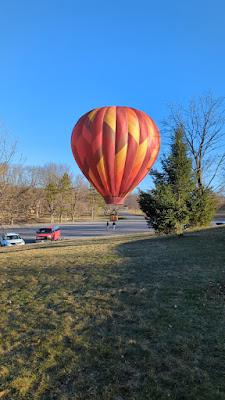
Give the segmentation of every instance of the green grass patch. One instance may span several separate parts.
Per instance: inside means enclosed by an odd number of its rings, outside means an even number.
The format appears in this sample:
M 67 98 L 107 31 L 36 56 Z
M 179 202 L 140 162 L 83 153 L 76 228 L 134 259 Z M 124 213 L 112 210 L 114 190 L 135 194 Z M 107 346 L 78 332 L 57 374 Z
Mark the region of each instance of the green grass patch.
M 43 244 L 14 249 L 0 249 L 1 308 L 0 313 L 1 342 L 0 347 L 0 399 L 72 400 L 225 400 L 225 390 L 225 231 L 223 227 L 199 232 L 188 233 L 182 238 L 157 238 L 146 235 L 68 241 L 52 244 Z

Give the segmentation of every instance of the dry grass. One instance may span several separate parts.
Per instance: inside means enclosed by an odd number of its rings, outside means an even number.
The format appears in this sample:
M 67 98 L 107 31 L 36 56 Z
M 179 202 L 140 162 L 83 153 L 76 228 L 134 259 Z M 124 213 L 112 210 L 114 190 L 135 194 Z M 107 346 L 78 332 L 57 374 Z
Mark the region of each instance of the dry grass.
M 1 311 L 0 318 L 1 334 L 0 399 L 69 400 L 162 400 L 166 399 L 189 400 L 225 400 L 225 350 L 224 346 L 225 298 L 225 232 L 224 227 L 188 235 L 183 238 L 151 238 L 138 235 L 127 238 L 84 240 L 34 246 L 17 249 L 0 250 L 1 298 Z

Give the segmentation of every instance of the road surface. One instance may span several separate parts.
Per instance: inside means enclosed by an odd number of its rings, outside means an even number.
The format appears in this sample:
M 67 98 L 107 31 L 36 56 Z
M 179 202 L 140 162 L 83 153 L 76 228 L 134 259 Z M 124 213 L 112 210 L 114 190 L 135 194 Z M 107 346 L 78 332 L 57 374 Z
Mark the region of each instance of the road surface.
M 62 237 L 66 239 L 86 237 L 96 237 L 106 235 L 116 235 L 133 233 L 144 232 L 148 232 L 149 230 L 147 227 L 146 221 L 143 219 L 135 219 L 133 220 L 121 220 L 116 223 L 116 228 L 115 232 L 112 228 L 112 222 L 110 222 L 110 226 L 107 232 L 106 227 L 106 221 L 96 222 L 90 223 L 77 223 L 64 225 L 62 224 L 56 224 L 61 227 L 62 233 Z M 35 241 L 35 232 L 41 227 L 37 225 L 38 226 L 22 226 L 19 228 L 8 228 L 7 231 L 19 233 L 26 243 L 31 243 Z M 44 224 L 43 227 L 48 226 L 48 224 Z
M 78 238 L 87 237 L 97 237 L 107 235 L 115 235 L 135 233 L 148 232 L 152 231 L 152 229 L 148 229 L 145 219 L 141 216 L 133 216 L 128 214 L 123 216 L 127 219 L 119 220 L 116 224 L 116 228 L 115 232 L 112 228 L 112 222 L 110 222 L 110 227 L 108 231 L 106 229 L 106 221 L 90 222 L 81 222 L 66 224 L 58 224 L 62 231 L 62 237 L 66 239 Z M 26 243 L 33 243 L 35 240 L 35 233 L 40 227 L 44 227 L 48 226 L 48 224 L 43 224 L 42 226 L 40 225 L 26 226 L 22 226 L 19 228 L 9 228 L 4 231 L 10 232 L 14 232 L 19 233 Z M 223 218 L 219 217 L 214 219 L 213 224 L 214 225 L 220 221 L 225 224 L 225 219 L 223 215 Z

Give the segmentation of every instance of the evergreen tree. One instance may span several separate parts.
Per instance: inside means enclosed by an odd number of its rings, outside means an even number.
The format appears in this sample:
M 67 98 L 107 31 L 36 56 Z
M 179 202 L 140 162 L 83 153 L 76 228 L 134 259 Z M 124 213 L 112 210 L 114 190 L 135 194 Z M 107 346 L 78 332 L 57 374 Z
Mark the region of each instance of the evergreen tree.
M 47 205 L 51 220 L 51 224 L 52 223 L 54 222 L 54 217 L 57 206 L 57 192 L 58 194 L 57 185 L 53 182 L 50 183 L 49 182 L 45 188 L 45 197 Z
M 59 179 L 58 186 L 58 213 L 60 222 L 62 222 L 63 214 L 66 213 L 67 213 L 69 207 L 68 204 L 69 203 L 72 190 L 72 182 L 71 178 L 68 173 L 64 173 L 62 177 Z
M 182 234 L 186 224 L 189 224 L 191 216 L 190 207 L 192 193 L 194 189 L 194 181 L 192 173 L 192 163 L 187 154 L 187 148 L 184 139 L 183 127 L 179 126 L 174 133 L 173 142 L 171 146 L 171 151 L 168 157 L 162 160 L 162 172 L 153 171 L 152 174 L 155 187 L 150 193 L 145 193 L 141 192 L 139 200 L 140 207 L 147 217 L 148 223 L 151 226 L 159 233 L 171 233 Z
M 209 190 L 203 186 L 200 188 L 196 187 L 192 194 L 190 205 L 189 205 L 191 213 L 190 224 L 193 226 L 208 226 L 211 222 L 215 214 L 217 206 L 218 201 L 215 195 L 210 188 Z

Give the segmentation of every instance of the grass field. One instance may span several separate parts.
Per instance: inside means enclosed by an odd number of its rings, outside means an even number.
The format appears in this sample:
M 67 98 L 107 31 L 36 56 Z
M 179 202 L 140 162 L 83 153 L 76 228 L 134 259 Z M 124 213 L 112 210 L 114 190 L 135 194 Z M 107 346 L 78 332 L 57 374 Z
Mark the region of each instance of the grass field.
M 142 235 L 124 238 L 86 240 L 34 246 L 16 249 L 0 250 L 1 306 L 0 321 L 1 335 L 0 358 L 0 399 L 73 400 L 172 400 L 225 400 L 225 228 L 217 228 L 206 231 L 189 233 L 184 238 L 156 238 Z

